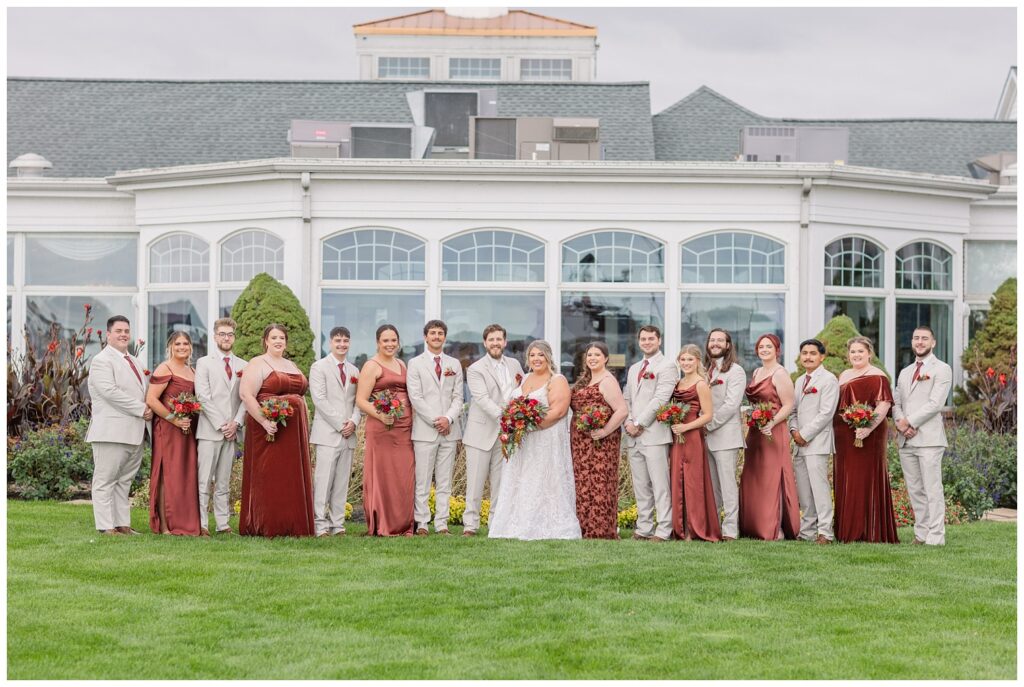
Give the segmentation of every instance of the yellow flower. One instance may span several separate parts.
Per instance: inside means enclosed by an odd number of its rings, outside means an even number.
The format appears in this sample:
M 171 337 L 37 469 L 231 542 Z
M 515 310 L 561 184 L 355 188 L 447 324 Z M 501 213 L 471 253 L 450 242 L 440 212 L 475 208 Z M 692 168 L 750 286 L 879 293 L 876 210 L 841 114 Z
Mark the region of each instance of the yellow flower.
M 240 500 L 236 500 L 234 504 L 233 509 L 235 514 L 239 514 L 241 509 L 241 502 Z

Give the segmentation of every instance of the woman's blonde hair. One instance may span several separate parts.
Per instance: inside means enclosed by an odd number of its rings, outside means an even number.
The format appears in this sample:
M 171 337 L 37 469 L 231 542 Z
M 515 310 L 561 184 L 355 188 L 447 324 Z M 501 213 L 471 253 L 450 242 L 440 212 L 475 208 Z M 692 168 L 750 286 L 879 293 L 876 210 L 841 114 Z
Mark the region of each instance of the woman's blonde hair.
M 875 353 L 872 341 L 868 337 L 862 336 L 856 336 L 849 339 L 846 344 L 847 352 L 852 345 L 858 343 L 864 345 L 868 351 L 869 355 L 874 357 Z
M 174 343 L 180 338 L 184 338 L 189 342 L 190 347 L 194 349 L 194 344 L 188 332 L 183 330 L 176 330 L 169 333 L 166 345 L 166 359 L 169 361 L 172 357 L 172 348 Z M 191 352 L 188 363 L 191 364 Z
M 693 356 L 697 363 L 696 367 L 696 371 L 700 379 L 708 383 L 708 375 L 702 359 L 703 354 L 700 348 L 694 344 L 685 344 L 680 350 L 676 357 L 676 363 L 679 368 L 679 358 L 684 354 Z
M 553 358 L 553 352 L 549 343 L 544 340 L 533 340 L 528 346 L 525 352 L 525 362 L 529 368 L 529 360 L 530 352 L 535 348 L 541 351 L 547 363 L 552 375 L 557 374 L 557 370 Z

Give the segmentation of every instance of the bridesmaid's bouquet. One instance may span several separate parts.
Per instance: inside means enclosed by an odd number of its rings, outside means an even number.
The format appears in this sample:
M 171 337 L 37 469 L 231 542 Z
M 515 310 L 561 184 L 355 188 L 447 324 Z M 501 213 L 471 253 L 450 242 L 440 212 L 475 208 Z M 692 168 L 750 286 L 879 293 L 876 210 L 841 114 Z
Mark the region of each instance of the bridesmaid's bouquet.
M 871 405 L 857 401 L 841 409 L 841 419 L 854 430 L 861 428 L 867 428 L 871 426 L 875 414 L 874 409 Z M 863 440 L 855 437 L 854 446 L 858 448 L 863 447 Z
M 404 413 L 405 409 L 400 399 L 395 396 L 392 391 L 388 389 L 384 389 L 371 395 L 370 399 L 376 411 L 383 415 L 394 417 L 396 419 L 400 418 Z M 393 425 L 385 425 L 386 429 L 390 431 Z
M 588 433 L 604 428 L 611 417 L 611 410 L 607 405 L 598 404 L 585 406 L 581 410 L 575 417 L 575 425 L 577 430 L 584 431 Z M 594 439 L 594 446 L 601 446 L 601 439 Z
M 171 411 L 171 416 L 167 419 L 184 419 L 192 415 L 198 414 L 202 410 L 202 405 L 194 394 L 186 392 L 182 392 L 172 399 L 170 407 Z M 189 429 L 183 429 L 182 432 L 188 435 Z
M 536 399 L 519 396 L 509 401 L 500 418 L 500 432 L 499 437 L 505 459 L 508 460 L 523 441 L 527 432 L 536 429 L 547 413 L 548 407 L 542 404 Z
M 775 416 L 775 411 L 773 405 L 768 402 L 761 402 L 753 405 L 750 418 L 747 423 L 748 427 L 759 431 L 771 423 Z M 764 435 L 770 441 L 774 441 L 773 437 L 770 435 Z
M 690 404 L 669 403 L 658 408 L 655 417 L 656 421 L 666 425 L 671 429 L 671 425 L 682 423 L 690 408 Z M 675 442 L 679 444 L 686 443 L 683 434 L 675 435 Z
M 263 401 L 260 405 L 261 411 L 264 416 L 271 421 L 283 427 L 287 427 L 287 420 L 294 415 L 294 409 L 289 402 L 285 399 L 277 397 L 272 397 Z M 265 437 L 266 441 L 271 442 L 275 441 L 276 435 L 268 433 Z

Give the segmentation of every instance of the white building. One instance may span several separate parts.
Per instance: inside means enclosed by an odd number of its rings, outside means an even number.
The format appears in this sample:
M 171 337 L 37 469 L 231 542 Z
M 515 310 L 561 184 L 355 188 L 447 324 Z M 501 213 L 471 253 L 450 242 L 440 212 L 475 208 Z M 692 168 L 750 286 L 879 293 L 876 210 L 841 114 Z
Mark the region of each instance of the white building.
M 426 10 L 354 25 L 360 79 L 508 81 L 596 81 L 597 28 L 543 15 L 532 11 L 481 8 Z

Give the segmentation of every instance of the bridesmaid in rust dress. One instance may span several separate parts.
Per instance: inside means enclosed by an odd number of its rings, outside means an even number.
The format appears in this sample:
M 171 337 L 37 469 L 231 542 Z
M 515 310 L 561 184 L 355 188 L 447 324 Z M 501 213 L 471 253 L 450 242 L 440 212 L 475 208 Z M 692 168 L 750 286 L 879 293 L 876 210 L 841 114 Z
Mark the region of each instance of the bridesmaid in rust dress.
M 239 534 L 250 536 L 314 536 L 314 521 L 309 443 L 309 424 L 304 394 L 308 386 L 306 378 L 296 365 L 285 357 L 288 333 L 284 325 L 272 324 L 266 327 L 263 334 L 264 354 L 253 358 L 246 367 L 239 390 L 241 399 L 247 410 Z M 294 412 L 284 427 L 262 416 L 260 403 L 274 397 L 287 401 Z
M 706 373 L 701 362 L 702 352 L 698 346 L 689 344 L 682 348 L 677 358 L 677 363 L 683 375 L 672 394 L 671 401 L 691 406 L 682 422 L 670 426 L 674 437 L 684 437 L 683 444 L 674 440 L 670 450 L 673 521 L 673 534 L 676 539 L 689 541 L 695 539 L 714 542 L 721 541 L 721 530 L 706 452 L 703 427 L 712 420 L 713 413 L 711 392 Z
M 873 348 L 871 341 L 865 337 L 853 337 L 848 343 L 848 359 L 853 367 L 840 374 L 840 396 L 836 415 L 833 422 L 835 442 L 834 468 L 835 536 L 840 543 L 856 541 L 899 544 L 887 464 L 887 418 L 893 401 L 890 383 L 884 372 L 870 364 Z M 858 401 L 874 406 L 875 412 L 871 427 L 854 430 L 841 419 L 842 409 Z M 863 447 L 854 447 L 856 438 L 862 439 Z
M 584 538 L 619 539 L 617 522 L 621 424 L 629 413 L 616 377 L 606 369 L 610 351 L 602 341 L 589 343 L 584 354 L 584 369 L 572 389 L 570 404 L 574 417 L 570 431 L 570 442 L 575 483 L 577 517 Z M 603 428 L 591 431 L 577 429 L 575 419 L 589 406 L 601 407 L 608 415 L 608 420 Z
M 751 404 L 770 403 L 776 414 L 770 424 L 761 429 L 750 428 L 746 440 L 745 459 L 739 487 L 739 528 L 741 536 L 766 540 L 797 539 L 800 514 L 790 451 L 790 439 L 786 419 L 794 407 L 795 395 L 793 383 L 778 359 L 781 349 L 781 341 L 774 334 L 765 334 L 757 340 L 756 351 L 763 366 L 755 370 L 745 392 Z
M 152 439 L 153 443 L 150 483 L 150 529 L 154 533 L 197 536 L 201 535 L 198 498 L 198 466 L 196 437 L 192 430 L 192 417 L 175 418 L 172 411 L 174 398 L 183 393 L 195 394 L 194 371 L 189 364 L 192 351 L 192 340 L 185 331 L 175 331 L 169 336 L 167 344 L 167 359 L 158 366 L 152 376 L 147 390 L 146 403 L 153 411 Z
M 359 376 L 355 402 L 366 417 L 363 477 L 363 504 L 367 526 L 367 536 L 413 536 L 414 520 L 415 460 L 411 435 L 413 414 L 406 388 L 406 366 L 396 357 L 399 347 L 399 333 L 393 325 L 383 324 L 376 331 L 377 353 L 364 364 Z M 379 413 L 373 406 L 370 395 L 388 389 L 404 405 L 404 412 L 397 418 Z

